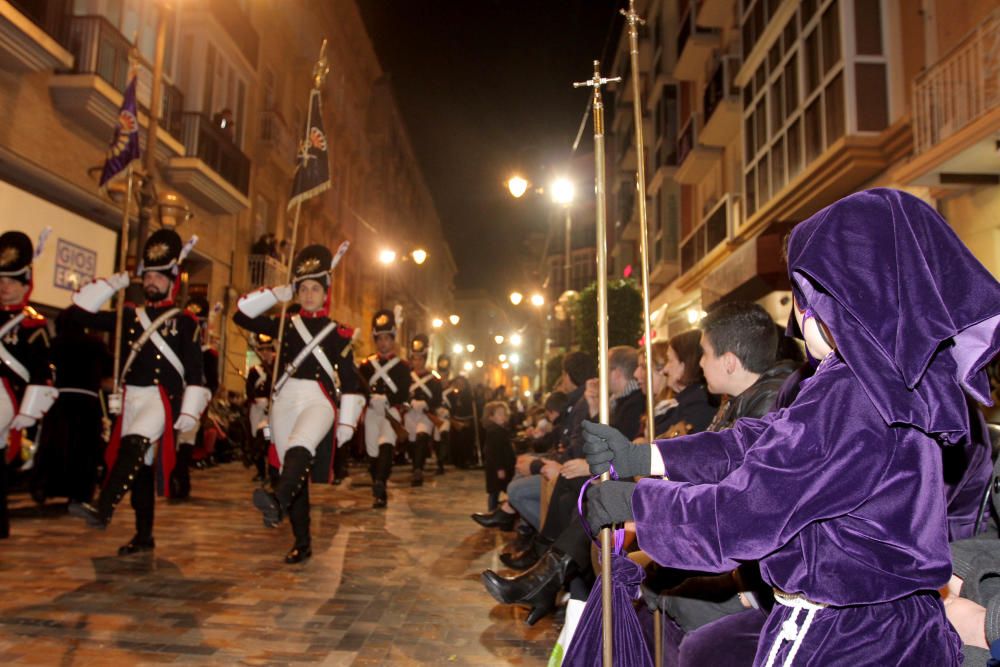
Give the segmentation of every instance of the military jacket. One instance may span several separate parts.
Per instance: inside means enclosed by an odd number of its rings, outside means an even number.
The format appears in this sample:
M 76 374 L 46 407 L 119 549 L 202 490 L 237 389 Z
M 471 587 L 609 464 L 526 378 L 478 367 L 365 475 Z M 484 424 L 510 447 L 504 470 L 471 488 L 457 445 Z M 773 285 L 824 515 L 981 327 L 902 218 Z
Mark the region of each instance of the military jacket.
M 24 307 L 25 317 L 2 338 L 3 345 L 8 351 L 21 365 L 28 375 L 27 379 L 17 370 L 6 363 L 0 362 L 0 375 L 10 386 L 16 397 L 21 397 L 27 384 L 36 384 L 40 385 L 51 384 L 53 377 L 53 372 L 50 359 L 49 341 L 45 318 L 30 307 Z M 5 325 L 13 318 L 20 314 L 23 310 L 0 311 L 0 327 Z
M 442 405 L 442 389 L 440 380 L 430 370 L 418 375 L 415 371 L 411 373 L 410 400 L 422 400 L 427 402 L 429 409 L 433 411 Z
M 368 388 L 369 394 L 380 394 L 386 396 L 390 405 L 401 405 L 407 402 L 410 396 L 411 374 L 411 369 L 408 363 L 394 354 L 385 357 L 375 354 L 368 357 L 359 368 L 360 373 Z M 386 381 L 385 377 L 391 380 L 391 384 Z M 392 368 L 384 369 L 393 363 Z M 398 362 L 392 363 L 395 358 Z

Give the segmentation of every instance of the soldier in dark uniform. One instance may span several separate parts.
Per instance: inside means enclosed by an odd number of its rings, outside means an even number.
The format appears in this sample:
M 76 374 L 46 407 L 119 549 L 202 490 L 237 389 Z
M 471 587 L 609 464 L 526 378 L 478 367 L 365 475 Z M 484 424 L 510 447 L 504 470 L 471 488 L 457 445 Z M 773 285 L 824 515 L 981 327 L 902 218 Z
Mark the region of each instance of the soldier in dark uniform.
M 34 252 L 31 240 L 23 232 L 11 231 L 0 234 L 0 381 L 3 385 L 0 389 L 0 538 L 9 537 L 9 522 L 7 506 L 7 467 L 9 438 L 15 450 L 19 450 L 20 432 L 35 425 L 52 405 L 59 392 L 51 386 L 52 372 L 49 357 L 49 342 L 46 330 L 46 320 L 27 304 L 33 287 L 32 264 Z
M 436 412 L 442 401 L 442 393 L 440 381 L 427 367 L 427 358 L 429 350 L 429 340 L 425 334 L 418 334 L 411 341 L 409 359 L 411 369 L 410 402 L 404 421 L 409 441 L 412 445 L 413 471 L 411 486 L 421 486 L 423 482 L 423 466 L 429 452 L 435 423 L 441 421 Z
M 198 321 L 201 345 L 205 383 L 212 396 L 216 394 L 219 384 L 218 370 L 219 354 L 210 344 L 208 338 L 208 318 L 210 313 L 208 301 L 205 296 L 199 294 L 191 297 L 188 302 L 187 309 Z M 191 489 L 190 470 L 196 442 L 200 428 L 200 422 L 187 431 L 177 433 L 177 449 L 176 464 L 171 479 L 171 498 L 177 500 L 189 498 Z
M 253 365 L 247 374 L 245 391 L 247 400 L 251 440 L 251 457 L 257 471 L 254 481 L 267 481 L 267 453 L 269 442 L 264 436 L 263 425 L 267 422 L 269 397 L 273 376 L 273 370 L 275 354 L 274 339 L 266 334 L 253 335 L 254 350 L 260 363 Z
M 259 335 L 278 337 L 280 321 L 278 317 L 264 314 L 274 306 L 296 297 L 300 309 L 285 321 L 281 353 L 282 374 L 275 383 L 270 428 L 281 469 L 272 493 L 260 487 L 253 494 L 254 505 L 261 511 L 265 526 L 276 527 L 285 515 L 289 515 L 295 542 L 284 561 L 289 564 L 302 562 L 311 556 L 308 481 L 318 446 L 336 424 L 336 440 L 338 448 L 351 439 L 364 405 L 364 398 L 350 346 L 353 331 L 329 318 L 332 255 L 328 249 L 317 244 L 303 249 L 295 259 L 293 266 L 293 284 L 259 290 L 241 297 L 234 319 L 236 324 Z M 338 379 L 342 393 L 339 416 L 334 404 Z
M 467 469 L 476 465 L 477 459 L 475 448 L 475 405 L 473 396 L 466 378 L 458 375 L 453 381 L 446 395 L 448 403 L 450 407 L 452 432 L 451 441 L 451 454 L 453 463 L 459 468 Z
M 374 509 L 387 507 L 387 482 L 391 472 L 394 445 L 397 439 L 396 429 L 401 427 L 401 415 L 409 397 L 411 377 L 409 364 L 396 355 L 396 323 L 394 313 L 389 310 L 379 310 L 374 314 L 372 322 L 372 333 L 377 352 L 366 359 L 359 367 L 361 375 L 367 384 L 369 393 L 368 406 L 365 412 L 365 441 L 373 483 Z
M 117 552 L 123 556 L 155 548 L 153 536 L 155 494 L 171 497 L 170 480 L 176 457 L 174 431 L 184 432 L 196 426 L 212 395 L 205 385 L 199 325 L 195 317 L 174 304 L 180 284 L 180 267 L 197 238 L 184 245 L 173 229 L 159 229 L 147 239 L 137 273 L 142 280 L 146 306 L 124 305 L 122 326 L 121 413 L 104 457 L 109 470 L 95 507 L 89 504 L 71 505 L 71 512 L 88 520 L 88 524 L 102 529 L 107 526 L 118 503 L 131 489 L 131 503 L 135 513 L 136 535 Z M 66 314 L 88 327 L 111 332 L 115 330 L 116 312 L 99 310 L 118 291 L 128 286 L 130 277 L 124 272 L 86 284 L 72 296 L 74 305 Z
M 446 353 L 438 356 L 436 364 L 436 369 L 433 373 L 440 383 L 442 396 L 440 404 L 436 411 L 438 419 L 433 432 L 433 439 L 437 464 L 437 474 L 445 474 L 444 462 L 450 457 L 451 419 L 450 406 L 448 400 L 448 392 L 450 384 L 450 358 Z

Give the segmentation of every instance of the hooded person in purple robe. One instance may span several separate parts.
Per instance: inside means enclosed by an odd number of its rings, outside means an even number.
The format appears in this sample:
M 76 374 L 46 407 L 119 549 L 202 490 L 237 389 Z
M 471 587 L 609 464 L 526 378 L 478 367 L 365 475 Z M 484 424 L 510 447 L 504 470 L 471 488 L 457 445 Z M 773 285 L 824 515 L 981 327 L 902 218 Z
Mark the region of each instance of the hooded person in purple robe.
M 588 520 L 594 527 L 634 520 L 639 546 L 662 565 L 711 572 L 725 572 L 748 560 L 759 560 L 762 578 L 775 588 L 776 604 L 761 633 L 754 665 L 843 664 L 951 665 L 960 663 L 960 640 L 947 621 L 937 590 L 947 583 L 951 570 L 941 449 L 962 442 L 970 428 L 966 394 L 982 403 L 990 402 L 985 366 L 1000 350 L 1000 285 L 967 249 L 938 214 L 919 199 L 900 191 L 877 189 L 848 196 L 795 227 L 789 243 L 789 272 L 795 299 L 794 313 L 812 356 L 822 360 L 792 405 L 762 419 L 741 419 L 733 429 L 634 446 L 607 426 L 585 423 L 585 451 L 595 474 L 614 466 L 619 476 L 664 475 L 670 478 L 596 484 L 588 494 Z

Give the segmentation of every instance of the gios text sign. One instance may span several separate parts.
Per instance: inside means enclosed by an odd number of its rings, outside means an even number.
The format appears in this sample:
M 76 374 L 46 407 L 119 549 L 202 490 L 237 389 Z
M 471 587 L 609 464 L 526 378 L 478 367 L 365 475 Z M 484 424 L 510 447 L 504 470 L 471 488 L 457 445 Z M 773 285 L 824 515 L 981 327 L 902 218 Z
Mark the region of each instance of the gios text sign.
M 57 243 L 55 256 L 54 287 L 75 292 L 80 286 L 93 280 L 97 274 L 97 259 L 98 255 L 96 251 L 70 242 L 60 238 Z

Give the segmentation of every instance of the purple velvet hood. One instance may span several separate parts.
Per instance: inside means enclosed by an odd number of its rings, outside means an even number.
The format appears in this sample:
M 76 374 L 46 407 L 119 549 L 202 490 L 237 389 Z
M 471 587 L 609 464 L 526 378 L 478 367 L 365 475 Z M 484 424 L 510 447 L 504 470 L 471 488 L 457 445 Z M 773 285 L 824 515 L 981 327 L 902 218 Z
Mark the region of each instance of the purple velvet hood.
M 945 442 L 958 442 L 969 429 L 965 392 L 981 403 L 991 404 L 988 378 L 983 368 L 1000 350 L 1000 285 L 932 207 L 908 193 L 890 189 L 874 189 L 847 196 L 796 226 L 789 241 L 788 262 L 793 291 L 803 308 L 808 305 L 830 329 L 840 354 L 887 423 L 913 426 Z

